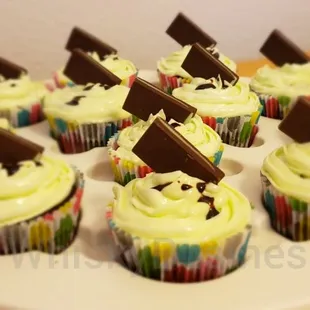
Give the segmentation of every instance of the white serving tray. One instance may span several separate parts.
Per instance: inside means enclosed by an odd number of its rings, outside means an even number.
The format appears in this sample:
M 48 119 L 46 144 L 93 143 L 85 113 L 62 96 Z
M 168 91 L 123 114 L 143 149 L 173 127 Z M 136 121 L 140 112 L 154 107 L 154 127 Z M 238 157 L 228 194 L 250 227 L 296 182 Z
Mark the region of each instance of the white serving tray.
M 17 133 L 45 146 L 47 152 L 54 156 L 58 156 L 75 165 L 85 173 L 86 183 L 83 205 L 83 216 L 78 236 L 73 245 L 63 254 L 56 256 L 35 252 L 14 256 L 0 256 L 0 309 L 18 309 L 63 310 L 75 309 L 88 310 L 105 309 L 122 310 L 183 309 L 210 309 L 214 310 L 223 309 L 251 310 L 260 309 L 299 309 L 303 306 L 310 305 L 310 296 L 307 281 L 310 274 L 310 242 L 293 243 L 276 234 L 270 227 L 268 217 L 261 204 L 261 192 L 259 172 L 264 157 L 274 149 L 290 140 L 277 130 L 278 121 L 262 117 L 260 121 L 260 130 L 254 146 L 248 149 L 233 147 L 226 145 L 221 167 L 226 173 L 225 180 L 241 191 L 252 201 L 256 208 L 253 212 L 253 233 L 249 247 L 247 261 L 241 268 L 225 277 L 213 281 L 190 284 L 175 284 L 158 282 L 135 275 L 114 261 L 113 249 L 107 229 L 104 213 L 105 207 L 112 198 L 113 178 L 105 148 L 98 148 L 82 154 L 72 155 L 61 155 L 56 144 L 49 136 L 46 122 L 19 130 Z M 140 72 L 141 77 L 151 82 L 157 82 L 156 72 L 144 70 Z

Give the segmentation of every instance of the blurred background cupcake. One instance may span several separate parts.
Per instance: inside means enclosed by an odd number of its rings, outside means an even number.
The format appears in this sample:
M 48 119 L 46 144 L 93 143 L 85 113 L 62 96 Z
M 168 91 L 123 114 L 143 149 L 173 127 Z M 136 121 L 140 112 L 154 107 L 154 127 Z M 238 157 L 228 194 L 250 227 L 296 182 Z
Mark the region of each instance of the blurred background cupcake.
M 121 85 L 130 87 L 138 73 L 138 70 L 134 64 L 130 61 L 126 59 L 122 58 L 117 54 L 117 50 L 105 43 L 100 40 L 91 34 L 80 28 L 76 27 L 72 30 L 67 43 L 66 49 L 72 52 L 72 50 L 76 49 L 80 49 L 87 53 L 93 59 L 122 80 Z M 63 69 L 54 72 L 54 79 L 55 83 L 58 88 L 62 88 L 66 86 L 73 86 L 74 84 L 70 79 L 63 74 Z
M 185 84 L 181 87 L 173 90 L 172 95 L 181 100 L 197 108 L 197 113 L 202 119 L 204 123 L 208 125 L 218 133 L 224 143 L 234 146 L 243 147 L 250 147 L 252 144 L 258 131 L 258 123 L 261 113 L 262 107 L 256 94 L 251 91 L 247 83 L 239 81 L 234 85 L 226 84 L 224 88 L 221 79 L 214 78 L 207 80 L 200 78 L 194 78 L 189 84 Z
M 259 69 L 252 79 L 250 83 L 251 90 L 257 93 L 258 96 L 263 107 L 262 115 L 269 118 L 282 119 L 287 115 L 299 96 L 310 96 L 310 64 L 299 65 L 297 64 L 287 64 L 281 67 L 273 68 L 266 66 Z
M 13 127 L 22 127 L 31 125 L 39 122 L 44 119 L 42 111 L 42 101 L 45 95 L 49 92 L 44 83 L 43 82 L 33 81 L 30 78 L 26 73 L 18 78 L 6 78 L 0 75 L 0 117 L 7 119 Z
M 13 132 L 14 129 L 13 129 L 8 120 L 4 118 L 0 118 L 0 128 Z
M 47 95 L 44 100 L 44 111 L 50 127 L 52 136 L 57 140 L 61 151 L 64 153 L 79 153 L 87 151 L 93 148 L 105 146 L 110 138 L 119 130 L 132 124 L 132 115 L 122 109 L 123 104 L 129 91 L 129 87 L 118 85 L 111 87 L 103 86 L 99 84 L 89 84 L 85 86 L 78 85 L 55 90 L 54 92 Z
M 261 174 L 263 193 L 263 199 L 264 205 L 269 215 L 272 227 L 280 234 L 294 241 L 301 241 L 310 240 L 310 216 L 309 218 L 310 206 L 310 143 L 299 144 L 297 143 L 291 143 L 291 144 L 280 147 L 267 156 L 264 161 L 261 170 Z
M 78 230 L 81 212 L 81 202 L 84 186 L 83 175 L 77 170 L 61 160 L 42 155 L 32 160 L 28 159 L 22 159 L 16 162 L 3 161 L 3 155 L 0 160 L 0 216 L 1 220 L 0 227 L 0 254 L 13 254 L 36 250 L 56 254 L 67 248 L 73 240 Z M 2 147 L 10 154 L 12 150 L 11 145 L 5 143 Z M 25 155 L 18 146 L 15 155 L 9 158 Z M 12 134 L 14 141 L 23 139 Z M 28 144 L 22 141 L 23 148 Z
M 185 71 L 181 66 L 188 54 L 191 49 L 191 45 L 186 45 L 180 50 L 171 54 L 167 57 L 163 58 L 157 62 L 157 69 L 161 88 L 166 92 L 170 94 L 172 93 L 173 89 L 180 87 L 185 83 L 190 83 L 193 78 L 190 74 Z M 223 54 L 219 53 L 218 49 L 214 47 L 209 47 L 205 49 L 210 52 L 215 57 L 218 59 L 234 72 L 236 72 L 237 68 L 236 63 Z
M 225 275 L 238 268 L 244 262 L 251 229 L 250 225 L 251 211 L 250 203 L 243 195 L 226 184 L 221 182 L 217 185 L 199 180 L 179 171 L 162 174 L 152 173 L 142 179 L 135 179 L 123 187 L 119 185 L 114 187 L 114 200 L 106 215 L 115 241 L 119 249 L 121 256 L 128 268 L 145 277 L 168 282 L 198 282 L 217 278 Z
M 108 146 L 108 152 L 111 162 L 116 182 L 124 185 L 133 179 L 144 177 L 153 170 L 145 164 L 139 157 L 132 152 L 134 146 L 153 122 L 158 116 L 164 119 L 166 119 L 164 112 L 161 112 L 153 117 L 152 114 L 147 122 L 141 120 L 135 124 L 122 130 L 110 139 Z M 169 124 L 201 152 L 207 158 L 217 166 L 220 162 L 224 148 L 220 137 L 212 128 L 203 123 L 201 118 L 197 115 L 183 123 L 185 124 L 170 120 Z

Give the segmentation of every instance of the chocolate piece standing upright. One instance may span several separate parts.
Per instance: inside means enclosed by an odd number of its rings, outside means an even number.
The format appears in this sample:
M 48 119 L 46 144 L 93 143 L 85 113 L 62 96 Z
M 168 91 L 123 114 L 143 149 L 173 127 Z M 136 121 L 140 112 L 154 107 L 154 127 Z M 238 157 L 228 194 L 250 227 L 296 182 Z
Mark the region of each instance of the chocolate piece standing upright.
M 63 72 L 68 77 L 75 83 L 81 85 L 85 85 L 89 83 L 99 83 L 103 85 L 113 86 L 118 84 L 122 81 L 115 75 L 93 59 L 86 53 L 81 50 L 77 49 L 72 52 L 72 53 L 69 59 Z
M 146 122 L 151 114 L 156 115 L 159 111 L 163 110 L 168 120 L 169 119 L 173 119 L 179 122 L 183 122 L 190 117 L 194 116 L 197 110 L 197 109 L 180 100 L 169 95 L 164 92 L 153 85 L 139 78 L 136 78 L 123 105 L 123 109 L 143 120 Z
M 205 47 L 209 47 L 214 46 L 218 43 L 198 26 L 194 23 L 187 17 L 183 13 L 179 13 L 175 18 L 166 31 L 167 34 L 182 46 L 191 45 L 198 42 Z
M 217 59 L 209 52 L 200 45 L 196 43 L 192 47 L 184 61 L 181 67 L 191 75 L 191 76 L 196 77 L 204 78 L 205 79 L 216 78 L 220 76 L 223 82 L 226 81 L 232 85 L 236 84 L 239 78 L 238 75 L 231 70 L 220 61 Z M 225 87 L 224 82 L 222 87 Z
M 27 70 L 23 68 L 18 65 L 13 63 L 10 61 L 0 57 L 0 76 L 2 76 L 6 79 L 16 79 L 20 78 L 21 75 L 27 73 Z
M 157 173 L 166 173 L 180 170 L 189 175 L 200 179 L 206 182 L 210 182 L 217 183 L 224 177 L 224 173 L 212 163 L 209 159 L 204 156 L 189 142 L 166 122 L 158 116 L 154 121 L 134 147 L 133 151 L 137 156 Z
M 67 43 L 66 45 L 66 49 L 71 52 L 75 49 L 80 49 L 84 51 L 85 52 L 97 52 L 100 57 L 103 58 L 104 56 L 112 54 L 117 53 L 116 49 L 103 42 L 91 34 L 82 29 L 78 27 L 74 27 L 71 33 Z
M 4 129 L 0 129 L 0 143 L 1 147 L 0 154 L 0 163 L 4 165 L 14 165 L 21 161 L 30 160 L 34 160 L 38 156 L 44 151 L 43 147 L 23 138 L 12 133 Z
M 285 64 L 304 64 L 309 61 L 309 57 L 294 43 L 278 30 L 276 28 L 269 36 L 260 49 L 260 52 L 273 63 L 278 66 L 282 66 Z
M 297 142 L 300 143 L 305 143 L 310 142 L 310 102 L 304 97 L 299 97 L 294 105 L 287 115 L 282 121 L 279 125 L 279 130 L 281 131 Z

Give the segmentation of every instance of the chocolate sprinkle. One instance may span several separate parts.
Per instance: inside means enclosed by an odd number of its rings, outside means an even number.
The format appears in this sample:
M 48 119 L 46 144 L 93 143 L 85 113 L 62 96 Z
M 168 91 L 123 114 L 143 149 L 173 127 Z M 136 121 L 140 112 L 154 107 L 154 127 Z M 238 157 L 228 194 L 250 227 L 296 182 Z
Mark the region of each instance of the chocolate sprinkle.
M 208 214 L 206 216 L 206 220 L 208 220 L 218 215 L 219 213 L 216 209 L 215 207 L 210 207 Z
M 176 122 L 174 122 L 169 125 L 174 128 L 181 126 L 180 125 L 180 124 Z
M 198 191 L 198 192 L 203 193 L 204 192 L 206 187 L 206 183 L 204 182 L 201 182 L 197 183 L 196 187 Z
M 205 83 L 207 84 L 202 84 L 197 86 L 195 90 L 211 89 L 216 89 L 216 86 L 211 83 Z
M 184 191 L 186 191 L 192 188 L 192 186 L 187 184 L 182 184 L 181 189 Z
M 158 185 L 152 188 L 153 189 L 160 191 L 164 190 L 163 189 L 173 183 L 171 182 L 169 182 L 164 184 Z
M 83 98 L 85 98 L 85 96 L 78 96 L 74 97 L 71 101 L 64 103 L 71 106 L 75 106 L 79 105 L 79 101 Z
M 210 204 L 212 207 L 214 200 L 214 198 L 212 197 L 207 196 L 203 195 L 198 199 L 198 202 L 202 202 Z

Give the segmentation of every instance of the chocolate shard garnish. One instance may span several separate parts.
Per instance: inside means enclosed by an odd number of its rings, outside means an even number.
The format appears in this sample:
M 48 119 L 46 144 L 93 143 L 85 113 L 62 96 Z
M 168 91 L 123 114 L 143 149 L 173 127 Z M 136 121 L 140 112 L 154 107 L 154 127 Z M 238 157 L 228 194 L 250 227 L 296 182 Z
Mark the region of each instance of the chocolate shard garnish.
M 80 49 L 84 51 L 85 52 L 97 52 L 100 57 L 103 58 L 104 56 L 112 54 L 117 53 L 117 50 L 109 45 L 103 42 L 99 39 L 91 34 L 82 29 L 78 27 L 74 27 L 70 35 L 65 48 L 69 51 L 71 52 L 75 49 Z
M 174 120 L 182 123 L 190 117 L 194 116 L 197 110 L 197 109 L 182 101 L 178 99 L 167 94 L 155 86 L 137 77 L 132 85 L 128 95 L 123 106 L 123 109 L 143 120 L 147 121 L 150 115 L 154 115 L 163 110 L 168 120 L 169 119 L 174 119 Z
M 236 84 L 239 78 L 238 75 L 231 70 L 220 61 L 217 59 L 209 52 L 197 43 L 192 46 L 181 67 L 191 75 L 191 76 L 196 77 L 204 78 L 205 79 L 216 78 L 220 76 L 223 82 L 226 81 L 232 85 Z M 225 87 L 225 83 L 223 83 L 223 87 Z
M 285 64 L 304 64 L 309 61 L 309 57 L 294 43 L 278 30 L 276 28 L 269 36 L 260 49 L 260 51 L 265 57 L 278 66 L 282 66 Z
M 297 142 L 300 143 L 305 143 L 310 142 L 310 130 L 309 126 L 310 122 L 310 102 L 304 97 L 299 97 L 294 105 L 285 118 L 281 122 L 278 127 L 280 131 L 281 131 Z
M 197 25 L 182 13 L 179 13 L 172 22 L 166 31 L 167 34 L 182 46 L 191 45 L 198 42 L 205 47 L 215 46 L 217 43 L 213 38 L 206 33 Z
M 133 148 L 133 152 L 144 162 L 153 169 L 156 173 L 166 173 L 180 170 L 189 175 L 200 179 L 206 182 L 212 182 L 217 184 L 224 176 L 224 174 L 220 169 L 213 165 L 211 161 L 204 156 L 189 142 L 179 133 L 174 129 L 165 121 L 158 116 L 145 133 Z
M 27 71 L 26 69 L 19 66 L 20 65 L 15 64 L 8 60 L 0 57 L 0 75 L 4 77 L 6 79 L 16 79 L 20 78 L 21 75 L 27 73 Z
M 9 131 L 0 128 L 0 143 L 1 147 L 0 152 L 0 163 L 4 165 L 14 165 L 22 161 L 29 160 L 33 160 L 40 156 L 45 149 L 41 146 L 36 144 L 28 140 L 9 132 Z
M 68 61 L 64 70 L 64 74 L 68 77 L 75 83 L 81 85 L 85 85 L 89 83 L 99 83 L 103 85 L 105 84 L 111 86 L 115 85 L 120 84 L 121 80 L 115 75 L 93 59 L 86 53 L 79 49 L 75 49 L 72 53 Z

